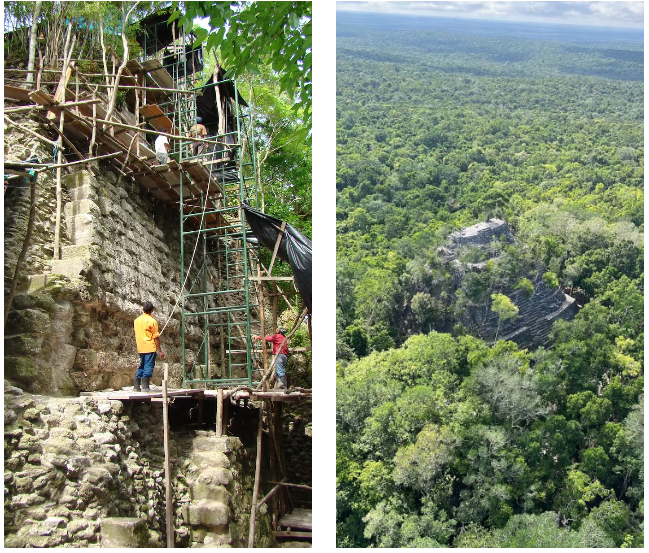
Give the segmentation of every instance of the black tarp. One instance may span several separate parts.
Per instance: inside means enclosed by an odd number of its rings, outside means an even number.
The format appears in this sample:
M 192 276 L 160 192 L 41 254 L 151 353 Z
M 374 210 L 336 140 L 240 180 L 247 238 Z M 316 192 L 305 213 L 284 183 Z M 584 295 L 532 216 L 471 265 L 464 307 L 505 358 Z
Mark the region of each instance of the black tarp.
M 311 241 L 290 225 L 286 224 L 285 230 L 278 249 L 277 257 L 290 265 L 292 269 L 296 286 L 309 312 L 312 313 L 311 301 L 312 297 L 312 245 Z M 253 233 L 258 239 L 260 244 L 273 252 L 282 224 L 281 220 L 266 214 L 244 203 L 242 206 L 244 210 L 246 219 L 251 228 Z
M 202 118 L 202 124 L 208 127 L 213 126 L 218 128 L 219 117 L 216 102 L 216 86 L 218 86 L 221 98 L 229 98 L 234 100 L 235 96 L 234 84 L 230 81 L 213 86 L 206 86 L 222 80 L 225 72 L 221 67 L 216 77 L 217 81 L 214 80 L 214 75 L 205 83 L 206 87 L 202 89 L 202 95 L 196 97 L 196 103 L 197 115 Z M 238 102 L 240 107 L 247 107 L 247 104 L 239 92 L 238 95 Z M 232 121 L 228 121 L 226 127 L 228 133 L 234 131 Z M 209 134 L 218 134 L 215 132 Z
M 168 25 L 168 20 L 174 10 L 170 7 L 168 7 L 144 18 L 139 21 L 139 28 L 136 34 L 136 40 L 140 46 L 144 49 L 146 43 L 146 55 L 151 55 L 172 43 L 174 39 L 172 32 L 172 25 Z

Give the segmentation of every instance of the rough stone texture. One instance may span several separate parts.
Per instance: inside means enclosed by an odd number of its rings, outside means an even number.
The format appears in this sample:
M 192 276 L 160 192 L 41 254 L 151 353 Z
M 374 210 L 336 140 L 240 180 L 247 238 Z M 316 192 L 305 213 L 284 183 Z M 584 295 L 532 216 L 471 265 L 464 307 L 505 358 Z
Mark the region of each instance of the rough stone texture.
M 508 242 L 513 242 L 513 236 L 507 224 L 503 220 L 497 219 L 489 219 L 489 220 L 457 231 L 449 235 L 449 244 L 452 249 L 461 246 L 485 247 L 493 241 L 504 240 Z
M 149 533 L 145 520 L 140 518 L 129 518 L 125 517 L 121 518 L 114 517 L 106 518 L 101 521 L 101 546 L 104 548 L 117 547 L 125 547 L 129 548 L 138 547 L 146 547 L 149 543 Z
M 52 260 L 54 207 L 53 184 L 46 171 L 39 176 L 37 204 L 37 223 L 31 245 L 22 270 L 21 285 L 10 312 L 5 334 L 5 365 L 10 366 L 8 377 L 31 392 L 55 395 L 75 395 L 79 390 L 116 389 L 131 384 L 139 362 L 132 325 L 145 300 L 153 300 L 161 329 L 176 301 L 180 286 L 180 238 L 177 212 L 139 189 L 137 183 L 119 179 L 111 172 L 79 170 L 63 177 L 64 201 L 62 219 L 61 259 Z M 5 291 L 26 231 L 29 207 L 28 197 L 17 188 L 5 195 Z M 177 312 L 166 328 L 162 342 L 169 368 L 171 387 L 179 387 L 182 380 L 180 326 Z M 6 159 L 24 159 L 26 152 L 23 143 L 31 144 L 44 160 L 48 156 L 37 143 L 10 132 L 6 141 Z M 190 325 L 186 330 L 189 359 L 202 339 L 202 331 Z M 221 359 L 219 335 L 214 332 L 211 350 L 216 374 L 225 373 L 219 365 Z M 152 381 L 158 385 L 165 365 L 159 362 Z M 216 284 L 220 280 L 217 271 L 208 266 Z M 192 249 L 186 248 L 186 265 L 190 260 Z
M 500 325 L 499 339 L 515 341 L 521 348 L 530 348 L 548 344 L 550 332 L 555 321 L 561 319 L 571 320 L 579 310 L 575 300 L 560 289 L 549 289 L 541 276 L 544 271 L 542 269 L 532 281 L 535 289 L 533 295 L 527 298 L 523 291 L 511 289 L 503 291 L 519 309 L 518 318 Z M 439 252 L 453 268 L 456 275 L 456 283 L 458 288 L 466 272 L 485 270 L 486 261 L 476 263 L 463 263 L 457 258 L 461 252 L 467 248 L 476 248 L 497 262 L 496 251 L 490 251 L 489 245 L 496 241 L 514 242 L 514 238 L 507 224 L 497 218 L 452 233 L 449 237 L 447 248 L 438 248 Z M 479 333 L 485 339 L 494 340 L 499 323 L 497 314 L 481 305 L 467 308 L 462 322 Z
M 166 546 L 164 458 L 161 404 L 110 401 L 92 397 L 66 398 L 26 394 L 5 382 L 5 547 L 86 547 L 93 546 L 142 547 L 145 537 L 152 548 Z M 169 435 L 173 490 L 175 539 L 177 547 L 246 547 L 254 476 L 255 449 L 244 447 L 240 439 L 232 436 L 216 438 L 211 431 Z M 264 511 L 258 518 L 255 542 L 258 546 L 275 546 L 269 515 Z M 251 408 L 240 416 L 256 421 L 257 411 Z M 115 518 L 141 520 L 136 525 L 107 520 Z M 148 531 L 147 535 L 131 529 L 141 525 Z M 212 464 L 204 467 L 203 459 L 212 454 Z

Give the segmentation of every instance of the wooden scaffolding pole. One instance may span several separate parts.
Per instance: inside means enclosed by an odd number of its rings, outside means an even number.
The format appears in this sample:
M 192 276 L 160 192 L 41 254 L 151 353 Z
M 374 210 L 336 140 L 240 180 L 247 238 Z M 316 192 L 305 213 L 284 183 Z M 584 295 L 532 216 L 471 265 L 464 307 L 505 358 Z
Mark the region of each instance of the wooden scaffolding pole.
M 218 387 L 217 394 L 217 404 L 216 427 L 216 437 L 221 437 L 223 432 L 223 389 Z
M 56 211 L 55 222 L 54 245 L 53 259 L 57 260 L 61 259 L 60 252 L 60 233 L 61 221 L 62 199 L 61 176 L 62 166 L 63 132 L 65 112 L 61 111 L 60 116 L 58 149 L 57 156 L 56 181 Z
M 254 546 L 254 540 L 256 516 L 257 504 L 258 499 L 261 467 L 261 463 L 263 426 L 263 402 L 259 409 L 259 417 L 257 439 L 257 450 L 255 474 L 250 520 L 248 543 L 248 547 L 251 548 Z
M 174 539 L 173 508 L 173 501 L 171 483 L 171 468 L 169 450 L 169 433 L 168 410 L 168 363 L 165 363 L 164 378 L 162 385 L 164 439 L 165 471 L 166 505 L 166 524 L 167 548 L 175 548 Z

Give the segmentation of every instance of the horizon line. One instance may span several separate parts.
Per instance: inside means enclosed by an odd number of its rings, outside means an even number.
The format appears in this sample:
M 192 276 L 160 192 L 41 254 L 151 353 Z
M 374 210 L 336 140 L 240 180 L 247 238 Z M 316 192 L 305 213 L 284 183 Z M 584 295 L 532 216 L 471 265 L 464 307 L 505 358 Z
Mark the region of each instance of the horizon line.
M 433 18 L 458 20 L 460 21 L 468 19 L 480 21 L 506 23 L 524 23 L 544 25 L 554 25 L 566 27 L 594 28 L 601 29 L 630 30 L 634 30 L 644 34 L 644 24 L 642 27 L 628 26 L 614 26 L 603 24 L 588 24 L 568 23 L 549 21 L 544 21 L 521 19 L 503 19 L 474 16 L 456 16 L 425 13 L 403 12 L 399 11 L 389 12 L 385 11 L 369 10 L 339 9 L 337 5 L 346 3 L 337 1 L 336 4 L 336 12 L 345 13 L 368 14 L 390 16 L 407 16 Z

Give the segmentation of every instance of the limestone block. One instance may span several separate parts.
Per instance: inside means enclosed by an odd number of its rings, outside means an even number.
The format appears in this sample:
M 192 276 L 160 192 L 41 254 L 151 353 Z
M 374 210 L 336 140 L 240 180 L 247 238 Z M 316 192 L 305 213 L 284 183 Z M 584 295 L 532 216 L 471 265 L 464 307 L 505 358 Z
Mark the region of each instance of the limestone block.
M 109 432 L 99 432 L 94 435 L 95 441 L 99 444 L 109 444 L 114 443 L 117 441 L 115 436 Z
M 77 450 L 75 442 L 69 438 L 62 436 L 56 436 L 49 438 L 42 443 L 43 451 L 44 456 L 49 455 L 63 457 L 66 462 L 68 458 L 76 454 Z
M 23 414 L 23 418 L 32 422 L 40 421 L 41 415 L 40 411 L 35 408 L 28 408 Z
M 134 211 L 132 206 L 125 200 L 122 200 L 120 204 L 121 208 L 125 212 L 129 215 L 134 215 Z
M 88 259 L 80 258 L 68 258 L 70 259 L 52 260 L 52 272 L 58 275 L 62 275 L 71 279 L 80 278 L 90 271 L 92 264 Z
M 229 503 L 231 495 L 224 486 L 213 483 L 199 476 L 194 483 L 191 484 L 191 499 L 198 501 L 205 499 L 206 500 L 210 500 L 227 505 Z
M 89 244 L 98 243 L 98 238 L 95 229 L 93 216 L 89 214 L 82 215 L 66 218 L 66 228 L 68 234 L 76 245 Z
M 69 282 L 69 278 L 59 274 L 41 274 L 39 275 L 31 275 L 27 276 L 26 292 L 30 293 L 34 293 L 40 290 L 42 290 L 56 294 L 62 290 Z
M 87 482 L 93 485 L 104 486 L 108 484 L 113 481 L 113 479 L 109 471 L 105 467 L 99 466 L 92 466 L 85 469 L 81 478 L 81 482 Z
M 26 389 L 42 388 L 51 382 L 51 370 L 48 364 L 42 359 L 23 357 L 4 357 L 5 378 L 16 381 Z M 7 351 L 7 343 L 8 339 L 5 339 L 5 351 Z
M 98 197 L 95 189 L 91 186 L 87 185 L 84 185 L 73 188 L 68 191 L 70 199 L 74 202 L 77 202 L 83 200 L 88 200 L 97 201 Z
M 42 335 L 19 334 L 19 335 L 5 337 L 5 353 L 11 355 L 35 355 L 40 352 L 43 343 L 43 339 Z
M 75 385 L 70 376 L 76 358 L 77 348 L 69 344 L 63 343 L 54 343 L 52 347 L 52 355 L 51 360 L 52 370 L 51 374 L 53 382 L 58 390 L 62 393 L 70 393 L 76 391 Z
M 76 353 L 74 364 L 74 369 L 79 371 L 94 370 L 98 369 L 98 355 L 96 351 L 91 349 L 79 349 Z
M 230 516 L 230 507 L 216 501 L 202 500 L 184 506 L 185 511 L 184 516 L 185 520 L 190 524 L 194 525 L 213 526 L 222 526 L 228 524 Z
M 12 305 L 15 310 L 26 309 L 41 309 L 49 313 L 54 311 L 56 304 L 55 300 L 49 294 L 38 294 L 20 293 L 15 295 Z
M 69 374 L 77 389 L 82 390 L 87 392 L 91 392 L 105 388 L 104 383 L 104 375 L 98 373 L 86 372 L 75 372 Z
M 34 436 L 28 434 L 24 434 L 21 438 L 18 444 L 17 449 L 22 449 L 32 451 L 40 451 L 41 444 L 39 439 Z
M 101 545 L 103 548 L 110 547 L 147 547 L 149 539 L 149 532 L 145 520 L 140 518 L 106 518 L 101 521 Z
M 18 494 L 11 497 L 11 506 L 14 510 L 19 509 L 26 508 L 31 506 L 38 505 L 44 503 L 45 498 L 35 494 Z
M 228 453 L 232 451 L 232 442 L 231 438 L 226 436 L 222 437 L 216 437 L 213 433 L 207 432 L 202 432 L 198 431 L 196 436 L 192 441 L 192 451 L 197 452 L 208 451 L 215 452 Z M 222 466 L 229 467 L 229 464 L 225 465 L 219 465 Z
M 100 210 L 98 205 L 91 199 L 82 199 L 69 202 L 64 206 L 64 211 L 66 219 L 72 217 L 83 215 L 89 215 L 93 217 L 100 215 Z
M 81 471 L 90 466 L 91 462 L 88 456 L 81 456 L 77 455 L 69 459 L 65 466 L 69 477 L 77 477 L 81 472 Z
M 203 542 L 203 548 L 226 548 L 231 546 L 232 540 L 229 535 L 217 534 L 212 532 L 208 532 L 205 536 Z
M 209 464 L 210 454 L 209 452 L 198 453 L 202 461 L 201 465 L 197 464 L 193 455 L 192 460 L 198 467 L 202 469 L 200 475 L 200 482 L 203 484 L 215 486 L 227 486 L 233 481 L 232 472 L 230 469 L 214 466 L 214 464 Z
M 50 318 L 47 312 L 40 309 L 22 309 L 12 311 L 8 314 L 7 321 L 5 328 L 5 335 L 27 333 L 51 334 L 51 329 Z
M 89 525 L 87 521 L 82 519 L 77 519 L 69 522 L 67 526 L 67 530 L 70 535 L 75 534 L 82 530 L 86 529 Z
M 69 246 L 63 246 L 61 249 L 61 257 L 63 260 L 68 259 L 80 258 L 85 259 L 90 259 L 96 254 L 95 250 L 97 250 L 97 246 L 81 245 L 73 245 Z
M 5 426 L 8 426 L 17 420 L 17 416 L 15 412 L 12 410 L 5 410 L 4 416 L 4 420 Z
M 98 185 L 96 180 L 92 173 L 86 170 L 81 170 L 63 177 L 63 184 L 67 190 L 71 191 L 76 188 L 83 187 L 87 187 L 92 190 L 97 188 Z

